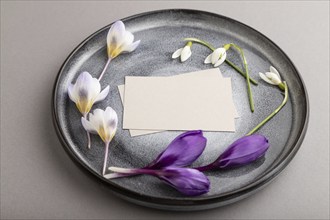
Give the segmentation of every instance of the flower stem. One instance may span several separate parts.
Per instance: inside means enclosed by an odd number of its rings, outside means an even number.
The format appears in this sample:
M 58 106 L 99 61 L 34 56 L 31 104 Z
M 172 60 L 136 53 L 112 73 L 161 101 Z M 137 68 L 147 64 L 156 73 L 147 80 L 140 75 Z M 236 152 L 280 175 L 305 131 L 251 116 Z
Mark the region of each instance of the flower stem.
M 282 109 L 283 106 L 287 103 L 288 97 L 288 87 L 285 81 L 284 83 L 283 81 L 285 93 L 284 98 L 282 102 L 279 107 L 274 110 L 274 112 L 273 112 L 260 123 L 254 128 L 251 131 L 246 134 L 246 136 L 248 136 L 254 133 L 255 132 L 267 122 Z
M 102 175 L 104 176 L 106 171 L 106 167 L 108 156 L 109 142 L 106 142 L 105 145 L 105 151 L 104 162 L 103 166 Z
M 198 38 L 185 38 L 184 41 L 188 41 L 198 43 L 207 47 L 212 51 L 216 50 L 215 49 L 212 45 L 205 41 L 197 39 Z M 246 76 L 245 72 L 244 72 L 238 67 L 233 63 L 227 59 L 224 61 L 233 68 L 244 77 L 246 78 Z M 258 84 L 253 78 L 249 77 L 251 82 L 255 85 L 259 85 Z
M 112 179 L 125 177 L 134 176 L 138 174 L 133 174 L 117 173 L 109 173 L 111 174 L 107 174 L 103 176 L 107 179 Z
M 229 44 L 231 45 L 237 49 L 241 54 L 243 61 L 246 75 L 246 79 L 248 92 L 250 107 L 251 111 L 254 112 L 254 102 L 251 89 L 249 73 L 248 72 L 247 62 L 243 51 L 240 47 L 233 43 Z
M 90 134 L 87 130 L 86 132 L 87 138 L 87 146 L 89 150 L 91 147 L 91 141 Z M 87 113 L 82 116 L 87 120 Z
M 125 174 L 134 175 L 141 174 L 156 175 L 157 173 L 157 171 L 156 170 L 148 169 L 139 168 L 135 169 L 137 168 L 130 169 L 126 168 L 114 167 L 110 167 L 107 169 L 120 174 Z
M 234 64 L 230 61 L 227 59 L 224 61 L 233 68 L 245 78 L 246 78 L 246 73 L 244 72 L 240 69 Z M 250 82 L 254 84 L 254 85 L 258 85 L 258 84 L 253 78 L 249 77 L 250 78 Z
M 100 81 L 105 73 L 107 68 L 111 61 L 111 58 L 108 58 L 108 59 L 103 70 L 98 79 L 98 81 Z

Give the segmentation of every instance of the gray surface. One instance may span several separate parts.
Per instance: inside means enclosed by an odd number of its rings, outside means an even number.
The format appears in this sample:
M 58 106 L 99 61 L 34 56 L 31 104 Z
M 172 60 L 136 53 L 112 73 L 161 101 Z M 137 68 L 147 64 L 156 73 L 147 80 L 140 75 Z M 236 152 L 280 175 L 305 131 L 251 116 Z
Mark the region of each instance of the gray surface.
M 1 2 L 1 218 L 51 218 L 61 219 L 98 218 L 121 219 L 187 218 L 196 219 L 205 218 L 260 219 L 286 219 L 290 218 L 325 219 L 329 218 L 329 51 L 329 2 L 274 2 L 270 3 L 254 2 L 133 2 L 101 2 L 97 3 L 87 2 Z M 71 50 L 87 36 L 100 28 L 117 19 L 141 12 L 165 8 L 192 8 L 211 11 L 231 17 L 253 27 L 266 35 L 281 47 L 293 61 L 304 79 L 309 93 L 311 108 L 309 128 L 304 142 L 297 155 L 284 172 L 270 185 L 253 196 L 238 203 L 218 209 L 193 213 L 177 213 L 161 211 L 136 206 L 115 197 L 102 187 L 82 173 L 65 153 L 57 138 L 52 125 L 50 104 L 52 88 L 59 67 Z M 237 12 L 229 9 L 237 7 Z

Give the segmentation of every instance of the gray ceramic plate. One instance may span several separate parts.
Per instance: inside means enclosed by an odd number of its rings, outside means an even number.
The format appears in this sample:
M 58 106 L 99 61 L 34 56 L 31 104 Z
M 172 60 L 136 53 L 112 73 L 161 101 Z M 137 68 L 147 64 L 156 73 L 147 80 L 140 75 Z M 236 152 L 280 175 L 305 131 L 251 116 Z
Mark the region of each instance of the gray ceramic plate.
M 110 83 L 112 89 L 106 100 L 94 106 L 94 108 L 104 108 L 109 105 L 116 110 L 120 119 L 117 133 L 111 144 L 108 165 L 123 167 L 143 167 L 155 158 L 180 132 L 165 132 L 132 138 L 127 130 L 122 130 L 122 116 L 123 108 L 116 85 L 124 84 L 124 76 L 165 76 L 211 68 L 211 66 L 203 64 L 204 59 L 211 51 L 200 45 L 193 45 L 191 58 L 183 63 L 170 59 L 173 52 L 184 45 L 183 37 L 196 37 L 208 41 L 217 47 L 225 43 L 234 42 L 244 49 L 248 61 L 251 76 L 260 81 L 258 86 L 252 86 L 256 109 L 254 113 L 250 113 L 246 89 L 245 79 L 226 64 L 221 65 L 220 69 L 225 77 L 232 77 L 234 101 L 240 116 L 236 121 L 236 133 L 217 132 L 205 132 L 208 142 L 206 149 L 194 165 L 198 166 L 212 161 L 232 142 L 246 133 L 270 113 L 281 103 L 283 96 L 277 88 L 261 82 L 258 77 L 258 72 L 268 71 L 270 65 L 276 67 L 290 88 L 290 98 L 285 107 L 268 123 L 258 131 L 269 139 L 271 146 L 264 158 L 244 167 L 223 171 L 206 172 L 211 184 L 210 193 L 197 197 L 185 197 L 153 177 L 145 176 L 107 180 L 101 176 L 104 149 L 101 140 L 96 136 L 92 136 L 92 150 L 86 149 L 86 136 L 80 121 L 81 116 L 67 94 L 67 86 L 69 82 L 74 82 L 81 71 L 89 71 L 94 77 L 98 77 L 106 61 L 106 35 L 110 26 L 109 25 L 94 33 L 80 44 L 69 56 L 60 70 L 54 87 L 53 108 L 54 123 L 66 150 L 81 167 L 119 196 L 135 203 L 156 208 L 175 210 L 197 210 L 217 207 L 237 201 L 250 195 L 267 184 L 283 170 L 297 152 L 306 132 L 309 111 L 307 93 L 298 71 L 285 53 L 269 39 L 257 31 L 241 23 L 226 17 L 206 12 L 187 10 L 165 10 L 145 13 L 123 19 L 127 29 L 135 34 L 135 39 L 140 39 L 141 43 L 137 50 L 129 54 L 123 54 L 113 60 L 101 83 L 103 88 Z M 228 60 L 240 65 L 240 56 L 234 52 L 229 52 Z

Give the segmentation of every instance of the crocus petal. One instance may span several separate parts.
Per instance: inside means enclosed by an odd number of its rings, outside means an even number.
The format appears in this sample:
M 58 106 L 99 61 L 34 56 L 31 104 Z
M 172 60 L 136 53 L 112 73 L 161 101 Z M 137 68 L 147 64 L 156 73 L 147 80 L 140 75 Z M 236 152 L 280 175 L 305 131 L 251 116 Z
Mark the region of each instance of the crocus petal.
M 212 62 L 212 60 L 211 62 L 212 53 L 206 57 L 204 61 L 204 64 L 208 64 Z
M 139 40 L 137 41 L 136 41 L 133 43 L 129 45 L 125 48 L 125 52 L 131 52 L 135 50 L 138 46 L 140 44 L 140 40 Z
M 268 79 L 273 82 L 274 85 L 277 85 L 281 83 L 280 77 L 279 79 L 277 75 L 277 74 L 270 72 L 266 72 L 265 74 Z
M 175 59 L 179 57 L 180 56 L 183 49 L 184 48 L 181 48 L 177 50 L 172 54 L 172 59 Z
M 203 132 L 199 130 L 195 131 L 189 131 L 182 134 L 175 138 L 161 154 L 152 162 L 146 168 L 156 169 L 160 169 L 160 168 L 172 166 L 181 167 L 187 166 L 194 162 L 202 153 L 205 148 L 207 140 L 203 135 Z
M 197 170 L 188 168 L 167 167 L 158 172 L 158 178 L 162 179 L 163 180 L 168 184 L 173 187 L 181 193 L 188 196 L 196 196 L 207 193 L 208 192 L 210 187 L 210 183 L 207 177 L 201 172 Z
M 263 135 L 253 134 L 255 135 L 246 136 L 241 138 L 237 140 L 228 147 L 213 164 L 220 168 L 228 168 L 235 167 L 247 164 L 263 156 L 268 149 L 269 145 L 268 140 Z
M 219 60 L 221 55 L 225 53 L 227 51 L 223 48 L 217 48 L 212 54 L 211 61 L 213 65 Z
M 106 128 L 109 133 L 109 139 L 106 141 L 111 141 L 115 134 L 117 129 L 118 119 L 117 113 L 111 107 L 107 107 L 104 114 L 104 119 L 106 124 Z
M 95 127 L 94 127 L 92 123 L 91 123 L 86 119 L 83 117 L 81 118 L 81 122 L 85 130 L 92 133 L 97 133 L 97 131 Z
M 181 62 L 183 62 L 187 60 L 191 55 L 192 54 L 190 46 L 185 46 L 181 52 Z
M 221 65 L 226 59 L 226 50 L 221 56 L 221 57 L 214 65 L 214 67 L 217 67 Z
M 107 46 L 109 47 L 111 45 L 117 45 L 122 42 L 119 42 L 124 38 L 125 32 L 125 26 L 123 22 L 121 21 L 116 21 L 111 27 L 107 35 Z
M 95 103 L 101 101 L 105 99 L 109 92 L 110 88 L 109 84 L 105 89 L 100 92 L 102 93 L 98 93 L 100 94 L 96 97 L 95 102 Z
M 76 96 L 79 96 L 75 93 L 74 86 L 74 85 L 70 83 L 68 87 L 68 93 L 69 97 L 73 102 L 77 102 L 78 97 Z
M 266 82 L 272 85 L 276 85 L 269 79 L 268 78 L 265 74 L 264 74 L 260 72 L 259 73 L 260 78 L 264 80 Z
M 101 125 L 103 128 L 105 123 L 104 118 L 104 111 L 100 109 L 95 109 L 93 112 L 93 114 L 90 113 L 89 116 L 89 120 L 92 124 L 94 127 L 98 129 Z
M 277 75 L 281 82 L 281 77 L 278 71 L 272 66 L 270 66 L 270 72 L 271 72 Z

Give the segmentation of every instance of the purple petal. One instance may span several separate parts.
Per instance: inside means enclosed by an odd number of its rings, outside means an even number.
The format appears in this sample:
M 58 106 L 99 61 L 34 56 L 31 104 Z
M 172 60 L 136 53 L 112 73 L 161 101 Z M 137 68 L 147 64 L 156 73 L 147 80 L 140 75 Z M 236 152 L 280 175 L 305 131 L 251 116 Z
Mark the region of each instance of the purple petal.
M 182 134 L 175 138 L 168 146 L 154 161 L 149 164 L 146 168 L 153 169 L 158 169 L 171 166 L 182 167 L 187 166 L 194 162 L 202 153 L 206 145 L 207 139 L 203 136 L 203 132 L 199 130 L 195 131 L 189 131 Z
M 268 141 L 265 136 L 255 134 L 255 135 L 246 136 L 241 138 L 237 140 L 227 148 L 212 165 L 220 168 L 229 168 L 243 165 L 251 162 L 263 156 L 268 149 L 269 145 Z
M 173 187 L 181 193 L 188 196 L 196 196 L 207 193 L 208 192 L 210 187 L 210 183 L 207 177 L 201 172 L 197 170 L 188 168 L 181 168 L 167 167 L 158 172 L 158 178 L 162 179 L 163 180 L 168 184 Z

